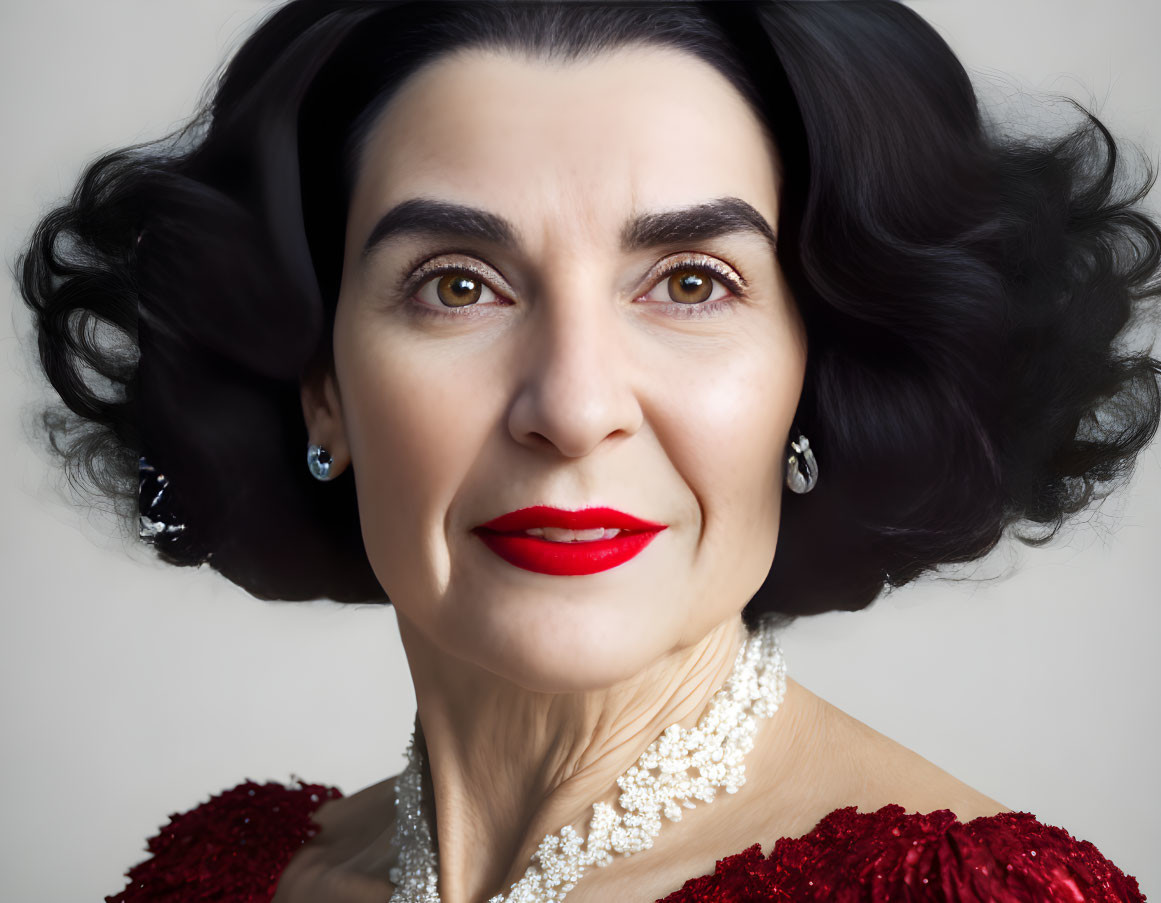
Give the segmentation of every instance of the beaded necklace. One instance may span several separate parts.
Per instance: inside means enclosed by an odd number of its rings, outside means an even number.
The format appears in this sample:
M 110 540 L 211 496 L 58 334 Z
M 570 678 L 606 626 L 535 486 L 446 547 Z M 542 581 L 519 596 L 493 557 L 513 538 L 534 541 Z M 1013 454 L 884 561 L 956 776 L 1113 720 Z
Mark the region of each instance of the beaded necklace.
M 651 848 L 660 830 L 662 814 L 671 821 L 680 821 L 684 809 L 695 809 L 694 799 L 712 803 L 720 787 L 733 794 L 745 783 L 744 755 L 752 749 L 759 719 L 773 715 L 784 699 L 786 666 L 782 652 L 774 637 L 773 622 L 766 620 L 746 637 L 724 686 L 712 696 L 696 726 L 687 730 L 673 723 L 616 782 L 622 791 L 618 799 L 624 815 L 605 802 L 594 803 L 586 840 L 569 825 L 543 838 L 525 874 L 505 893 L 495 895 L 487 903 L 561 903 L 589 866 L 605 867 L 613 861 L 613 852 L 626 856 Z M 396 820 L 392 848 L 397 858 L 388 875 L 395 889 L 388 903 L 439 903 L 437 855 L 422 793 L 425 760 L 416 728 L 407 751 L 408 763 L 396 782 Z

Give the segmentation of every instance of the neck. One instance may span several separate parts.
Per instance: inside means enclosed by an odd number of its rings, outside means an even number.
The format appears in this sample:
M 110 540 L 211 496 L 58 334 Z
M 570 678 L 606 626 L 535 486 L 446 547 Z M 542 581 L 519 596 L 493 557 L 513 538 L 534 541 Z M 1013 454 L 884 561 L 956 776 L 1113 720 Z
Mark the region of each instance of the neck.
M 615 781 L 670 724 L 691 727 L 728 676 L 746 633 L 739 616 L 722 622 L 696 644 L 663 657 L 629 680 L 600 690 L 563 693 L 534 692 L 439 650 L 400 616 L 400 632 L 412 671 L 432 785 L 441 895 L 443 903 L 470 903 L 504 892 L 522 876 L 542 838 L 572 824 L 583 836 L 595 801 L 615 803 L 620 791 Z M 682 831 L 687 823 L 667 824 L 666 831 Z

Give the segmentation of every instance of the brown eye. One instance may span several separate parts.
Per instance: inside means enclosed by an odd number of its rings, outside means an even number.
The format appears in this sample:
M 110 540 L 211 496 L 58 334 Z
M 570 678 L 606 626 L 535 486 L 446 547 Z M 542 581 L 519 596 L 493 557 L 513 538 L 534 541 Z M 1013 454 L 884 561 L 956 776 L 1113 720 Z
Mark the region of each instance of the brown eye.
M 668 278 L 668 293 L 671 300 L 683 304 L 699 304 L 707 300 L 712 292 L 713 280 L 697 270 L 691 269 L 684 269 L 675 272 Z
M 453 263 L 431 259 L 413 273 L 399 292 L 407 299 L 408 307 L 416 312 L 438 315 L 475 315 L 477 307 L 482 310 L 496 306 L 506 306 L 506 302 L 490 287 L 496 281 L 504 285 L 502 277 L 492 276 L 482 268 L 478 271 L 475 262 Z
M 657 309 L 670 316 L 686 318 L 716 316 L 732 309 L 735 302 L 748 296 L 745 280 L 729 265 L 708 255 L 685 255 L 681 260 L 667 261 L 650 273 L 652 288 L 641 300 L 653 302 Z
M 465 273 L 448 273 L 438 279 L 436 286 L 436 294 L 439 301 L 447 307 L 461 307 L 474 304 L 480 299 L 483 287 L 481 281 Z

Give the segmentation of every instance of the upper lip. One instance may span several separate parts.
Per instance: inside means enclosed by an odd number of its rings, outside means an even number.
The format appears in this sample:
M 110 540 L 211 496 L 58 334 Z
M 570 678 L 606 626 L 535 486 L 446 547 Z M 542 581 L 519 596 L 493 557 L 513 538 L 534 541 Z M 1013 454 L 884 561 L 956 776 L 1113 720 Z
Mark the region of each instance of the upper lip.
M 568 510 L 545 506 L 532 506 L 513 511 L 479 525 L 478 529 L 485 529 L 497 532 L 519 532 L 538 527 L 555 527 L 579 530 L 603 527 L 635 531 L 666 529 L 666 525 L 647 521 L 609 507 L 591 507 L 580 510 Z

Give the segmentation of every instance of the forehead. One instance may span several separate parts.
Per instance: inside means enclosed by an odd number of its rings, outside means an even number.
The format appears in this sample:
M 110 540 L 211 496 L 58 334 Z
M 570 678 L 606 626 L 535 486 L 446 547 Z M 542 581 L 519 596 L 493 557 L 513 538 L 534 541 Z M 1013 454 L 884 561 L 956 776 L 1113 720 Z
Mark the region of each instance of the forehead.
M 497 51 L 469 50 L 442 57 L 409 77 L 380 114 L 362 151 L 351 210 L 352 225 L 363 224 L 387 206 L 421 195 L 464 202 L 501 212 L 518 223 L 572 233 L 588 228 L 605 235 L 619 227 L 628 211 L 670 207 L 722 196 L 742 197 L 774 223 L 777 211 L 778 159 L 767 129 L 732 84 L 706 61 L 677 49 L 639 45 L 621 48 L 581 61 L 545 61 Z

